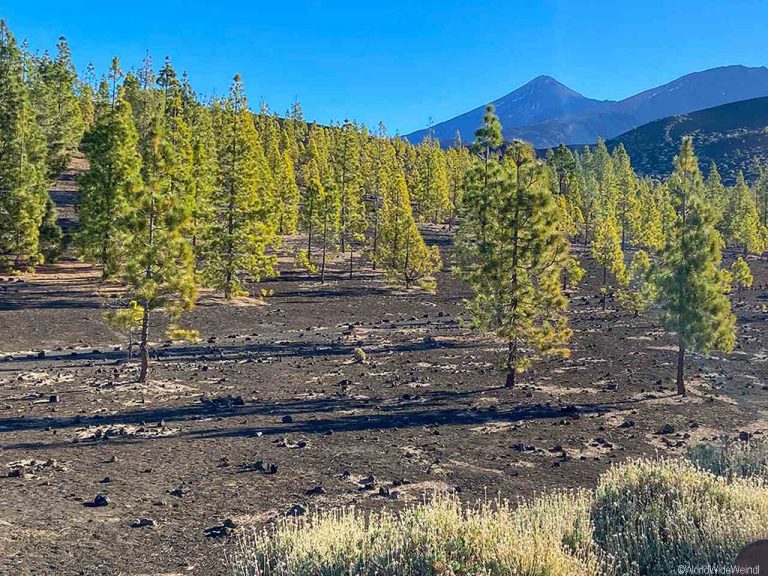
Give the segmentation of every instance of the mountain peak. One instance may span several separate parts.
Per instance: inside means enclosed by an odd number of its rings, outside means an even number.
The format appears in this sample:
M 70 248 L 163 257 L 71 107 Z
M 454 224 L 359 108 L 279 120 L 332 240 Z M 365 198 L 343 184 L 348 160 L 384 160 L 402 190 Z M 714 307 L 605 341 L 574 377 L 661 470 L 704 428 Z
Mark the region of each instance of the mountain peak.
M 561 83 L 551 76 L 547 75 L 539 75 L 527 83 L 530 84 L 543 84 L 550 83 L 558 85 L 562 85 Z
M 554 78 L 548 75 L 539 75 L 508 95 L 498 100 L 503 100 L 509 96 L 524 93 L 533 93 L 550 95 L 559 98 L 585 98 L 582 94 L 566 86 Z
M 491 102 L 494 106 L 501 123 L 506 128 L 518 127 L 555 117 L 584 111 L 600 104 L 602 102 L 587 98 L 548 75 L 540 75 L 511 92 Z M 481 125 L 485 106 L 481 106 L 457 117 L 433 126 L 432 133 L 442 144 L 452 144 L 458 131 L 463 141 L 470 141 L 473 137 L 474 131 Z M 421 130 L 406 136 L 410 141 L 416 143 L 420 142 L 428 132 Z

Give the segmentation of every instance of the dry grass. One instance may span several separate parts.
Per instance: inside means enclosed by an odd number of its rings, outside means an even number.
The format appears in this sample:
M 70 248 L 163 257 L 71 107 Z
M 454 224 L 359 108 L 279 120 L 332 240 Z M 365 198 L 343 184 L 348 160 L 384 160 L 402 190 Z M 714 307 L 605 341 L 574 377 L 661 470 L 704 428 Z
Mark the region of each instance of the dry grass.
M 560 492 L 514 506 L 499 500 L 466 506 L 453 495 L 437 494 L 430 499 L 397 513 L 384 511 L 365 514 L 353 508 L 318 513 L 309 517 L 282 519 L 268 529 L 248 531 L 239 537 L 238 551 L 231 559 L 235 576 L 600 576 L 676 574 L 678 565 L 730 564 L 742 546 L 755 539 L 768 537 L 768 489 L 760 478 L 723 478 L 702 469 L 688 460 L 638 460 L 615 466 L 602 476 L 594 492 Z

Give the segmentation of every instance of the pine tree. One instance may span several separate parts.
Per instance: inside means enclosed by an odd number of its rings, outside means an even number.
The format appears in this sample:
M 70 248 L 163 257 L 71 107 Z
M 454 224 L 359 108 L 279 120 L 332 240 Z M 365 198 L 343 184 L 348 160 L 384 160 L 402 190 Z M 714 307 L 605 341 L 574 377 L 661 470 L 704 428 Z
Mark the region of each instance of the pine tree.
M 450 200 L 447 168 L 444 155 L 437 140 L 427 136 L 418 148 L 414 174 L 413 187 L 414 191 L 412 201 L 414 208 L 414 215 L 417 220 L 441 224 L 449 210 Z
M 383 200 L 378 257 L 381 265 L 391 279 L 409 288 L 417 283 L 428 289 L 434 288 L 433 276 L 441 266 L 441 262 L 438 247 L 427 247 L 418 229 L 413 215 L 406 180 L 403 172 L 398 165 L 388 177 Z
M 603 311 L 607 306 L 607 295 L 610 290 L 609 273 L 614 277 L 619 285 L 623 286 L 626 282 L 626 269 L 618 227 L 615 218 L 606 217 L 599 220 L 596 228 L 595 235 L 591 245 L 591 252 L 593 257 L 600 266 L 602 270 L 601 303 Z
M 142 171 L 143 185 L 132 189 L 127 198 L 128 209 L 123 225 L 128 240 L 125 253 L 126 262 L 124 275 L 131 301 L 136 303 L 141 313 L 140 346 L 141 364 L 139 382 L 146 382 L 149 377 L 149 338 L 154 313 L 160 310 L 174 321 L 183 312 L 193 307 L 196 297 L 193 250 L 187 234 L 193 207 L 192 149 L 190 131 L 182 115 L 180 94 L 173 85 L 165 87 L 166 99 L 162 110 L 153 120 L 146 135 L 147 141 L 140 146 L 145 153 Z M 176 338 L 179 334 L 179 330 L 172 324 L 170 334 Z
M 578 162 L 570 149 L 562 144 L 549 152 L 547 158 L 547 163 L 550 168 L 553 180 L 552 189 L 556 197 L 560 212 L 561 228 L 570 238 L 584 232 L 584 218 L 580 208 L 581 203 L 581 194 Z
M 253 282 L 275 274 L 276 257 L 268 252 L 279 242 L 272 193 L 274 187 L 263 149 L 261 138 L 256 130 L 239 75 L 237 74 L 215 125 L 218 141 L 219 182 L 211 197 L 214 214 L 208 234 L 206 266 L 203 272 L 207 284 L 222 291 L 227 299 L 243 293 L 243 275 L 248 275 Z
M 320 282 L 324 284 L 329 253 L 333 253 L 337 248 L 340 237 L 342 208 L 340 195 L 335 182 L 331 181 L 318 187 L 317 192 L 317 210 L 316 215 L 317 221 L 316 225 L 320 238 L 321 261 L 320 268 Z
M 468 307 L 476 327 L 493 333 L 507 345 L 502 364 L 506 372 L 506 387 L 514 388 L 517 374 L 524 371 L 539 357 L 569 354 L 566 346 L 571 334 L 566 314 L 567 302 L 561 290 L 561 278 L 566 268 L 572 263 L 565 238 L 559 228 L 559 213 L 550 189 L 547 168 L 539 163 L 532 148 L 520 142 L 514 142 L 507 150 L 505 163 L 508 173 L 499 179 L 499 185 L 485 187 L 482 194 L 465 192 L 463 213 L 457 237 L 460 274 L 468 283 L 475 294 Z M 489 134 L 495 134 L 500 127 L 493 111 L 489 109 L 482 128 L 476 132 L 475 149 L 482 149 Z M 484 174 L 484 160 L 483 155 L 475 160 L 475 174 Z
M 627 238 L 633 238 L 640 230 L 639 220 L 640 222 L 639 203 L 637 191 L 636 177 L 632 169 L 631 161 L 622 143 L 614 150 L 612 158 L 618 189 L 618 206 L 617 210 L 620 227 L 622 251 L 626 248 Z
M 355 124 L 345 121 L 341 128 L 337 129 L 333 157 L 334 168 L 336 173 L 336 187 L 339 191 L 340 211 L 340 218 L 339 222 L 341 251 L 349 250 L 349 275 L 351 279 L 353 272 L 353 265 L 354 245 L 363 241 L 366 225 L 366 218 L 362 184 L 360 180 L 360 161 L 361 157 L 360 142 L 360 135 Z
M 493 105 L 487 105 L 482 125 L 475 133 L 476 138 L 471 147 L 473 155 L 472 167 L 467 171 L 464 182 L 462 215 L 470 218 L 476 222 L 479 229 L 475 232 L 481 241 L 484 238 L 487 226 L 493 218 L 493 212 L 499 208 L 494 204 L 499 197 L 499 193 L 504 177 L 499 159 L 499 149 L 503 143 L 501 132 L 501 125 L 495 113 Z
M 637 317 L 647 311 L 655 298 L 654 287 L 653 283 L 649 281 L 649 273 L 651 266 L 651 262 L 648 253 L 642 250 L 638 250 L 634 255 L 628 268 L 626 287 L 621 289 L 617 295 L 620 302 L 624 307 L 633 312 L 634 316 Z
M 742 257 L 739 257 L 732 266 L 731 271 L 732 285 L 736 286 L 738 301 L 742 301 L 742 289 L 752 287 L 754 279 L 748 264 Z
M 447 216 L 447 221 L 450 229 L 454 226 L 456 217 L 460 211 L 463 193 L 463 185 L 464 177 L 470 166 L 471 160 L 468 149 L 464 147 L 461 141 L 460 133 L 457 132 L 455 143 L 445 154 L 449 193 L 449 210 Z
M 648 179 L 643 179 L 638 182 L 638 197 L 639 211 L 638 227 L 635 233 L 635 241 L 637 245 L 652 252 L 658 251 L 664 244 L 665 239 L 664 228 L 663 208 L 660 204 L 660 197 L 656 189 L 656 185 Z
M 581 202 L 579 207 L 583 220 L 583 243 L 585 246 L 589 244 L 593 236 L 598 205 L 597 201 L 598 195 L 598 186 L 596 178 L 591 166 L 592 153 L 589 147 L 585 147 L 577 163 L 577 175 L 579 179 L 581 192 Z
M 83 124 L 83 133 L 91 128 L 96 116 L 96 87 L 94 66 L 91 62 L 87 68 L 84 78 L 79 80 L 77 94 L 78 103 Z
M 56 206 L 49 194 L 46 200 L 45 210 L 39 231 L 39 249 L 46 263 L 54 262 L 64 250 L 65 246 L 64 234 L 58 223 L 58 216 Z
M 48 196 L 46 188 L 46 153 L 44 140 L 36 121 L 35 115 L 24 80 L 24 66 L 21 52 L 11 32 L 4 21 L 0 19 L 0 259 L 8 258 L 14 269 L 19 269 L 22 265 L 33 266 L 40 260 L 39 234 L 45 213 Z
M 296 231 L 298 222 L 300 194 L 296 181 L 293 159 L 287 149 L 283 150 L 281 146 L 282 135 L 276 118 L 271 116 L 262 117 L 261 130 L 264 141 L 265 154 L 273 177 L 275 188 L 275 206 L 277 211 L 278 227 L 279 235 L 291 234 Z
M 57 46 L 57 57 L 52 60 L 46 55 L 36 60 L 32 83 L 32 98 L 36 108 L 38 121 L 47 142 L 47 156 L 48 178 L 52 180 L 62 173 L 76 151 L 84 132 L 83 112 L 78 94 L 79 83 L 77 74 L 71 59 L 71 52 L 65 38 L 61 37 Z
M 369 253 L 374 271 L 379 262 L 379 243 L 381 216 L 384 192 L 389 175 L 397 163 L 394 148 L 387 138 L 386 129 L 380 122 L 377 135 L 367 141 L 363 151 L 362 173 L 363 187 L 365 191 L 366 211 L 369 220 L 368 224 L 369 240 Z
M 713 214 L 715 225 L 721 232 L 724 232 L 722 225 L 729 199 L 726 187 L 724 186 L 716 165 L 713 161 L 710 166 L 704 189 L 704 200 L 711 209 Z
M 735 186 L 730 190 L 729 201 L 725 209 L 723 220 L 723 226 L 726 244 L 730 246 L 741 248 L 744 255 L 748 253 L 759 254 L 763 252 L 765 233 L 761 225 L 754 199 L 746 183 L 742 171 L 737 174 L 737 180 Z
M 759 163 L 756 167 L 758 177 L 754 184 L 754 194 L 759 213 L 761 226 L 765 228 L 768 227 L 768 164 L 763 163 Z
M 313 250 L 318 232 L 318 212 L 321 207 L 320 197 L 325 195 L 325 188 L 328 183 L 333 183 L 329 165 L 329 147 L 325 132 L 320 126 L 313 124 L 309 131 L 309 140 L 302 163 L 299 178 L 303 185 L 302 190 L 302 199 L 299 214 L 299 221 L 302 229 L 307 232 L 307 249 L 300 254 L 299 260 L 303 262 L 310 272 L 314 270 L 313 257 Z
M 195 269 L 196 273 L 202 263 L 206 252 L 206 240 L 210 238 L 208 230 L 214 216 L 212 197 L 217 185 L 219 176 L 216 149 L 216 140 L 213 127 L 212 114 L 211 110 L 207 107 L 194 102 L 187 102 L 184 109 L 185 119 L 191 130 L 190 144 L 192 155 L 192 208 L 188 233 L 195 256 Z
M 124 244 L 126 240 L 124 232 L 121 228 L 121 220 L 128 211 L 128 201 L 141 186 L 141 157 L 138 152 L 138 136 L 134 123 L 130 104 L 120 94 L 113 108 L 98 118 L 83 140 L 83 149 L 89 164 L 89 170 L 80 177 L 80 193 L 78 205 L 79 225 L 76 240 L 80 256 L 86 259 L 97 261 L 102 267 L 102 278 L 106 280 L 114 276 L 121 267 Z
M 666 244 L 654 266 L 654 279 L 657 289 L 657 298 L 662 310 L 662 323 L 666 329 L 675 333 L 678 341 L 677 370 L 677 393 L 685 396 L 684 366 L 686 349 L 705 353 L 715 348 L 729 352 L 735 344 L 735 318 L 731 311 L 730 303 L 723 290 L 723 271 L 720 267 L 721 261 L 720 237 L 714 227 L 714 216 L 703 200 L 703 183 L 690 137 L 685 137 L 675 161 L 675 170 L 670 179 L 670 189 L 676 212 L 675 222 Z

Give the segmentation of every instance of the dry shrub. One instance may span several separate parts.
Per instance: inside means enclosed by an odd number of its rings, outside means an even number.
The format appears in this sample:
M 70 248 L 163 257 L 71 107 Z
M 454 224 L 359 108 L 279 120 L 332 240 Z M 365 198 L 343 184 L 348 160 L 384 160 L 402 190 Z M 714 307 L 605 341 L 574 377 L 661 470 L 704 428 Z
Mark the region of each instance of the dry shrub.
M 237 551 L 231 559 L 236 576 L 653 576 L 677 573 L 678 566 L 730 565 L 743 545 L 768 535 L 768 489 L 761 479 L 728 479 L 717 476 L 684 459 L 674 460 L 637 460 L 614 466 L 602 476 L 595 492 L 559 492 L 514 506 L 505 501 L 483 502 L 467 506 L 451 495 L 440 495 L 397 513 L 384 511 L 365 514 L 353 508 L 282 520 L 267 530 L 245 532 L 239 537 Z
M 640 460 L 613 467 L 602 476 L 595 494 L 592 516 L 596 542 L 614 558 L 619 574 L 659 575 L 676 573 L 679 565 L 700 566 L 708 564 L 730 565 L 741 548 L 751 541 L 768 536 L 768 491 L 761 481 L 738 479 L 730 481 L 702 470 L 686 460 L 668 460 L 654 461 Z
M 407 508 L 399 513 L 377 512 L 365 514 L 352 508 L 318 514 L 308 519 L 285 519 L 269 530 L 252 532 L 241 537 L 232 563 L 238 576 L 409 576 L 413 575 L 470 576 L 518 575 L 523 576 L 596 576 L 603 573 L 603 563 L 593 544 L 589 518 L 590 498 L 584 493 L 559 493 L 530 503 L 512 507 L 507 502 L 496 501 L 465 508 L 455 496 L 439 495 L 422 504 Z
M 692 445 L 687 451 L 686 457 L 700 468 L 729 479 L 740 478 L 761 478 L 768 481 L 768 446 L 765 442 L 753 439 L 746 441 L 735 440 L 727 436 L 723 436 L 718 443 L 700 443 Z

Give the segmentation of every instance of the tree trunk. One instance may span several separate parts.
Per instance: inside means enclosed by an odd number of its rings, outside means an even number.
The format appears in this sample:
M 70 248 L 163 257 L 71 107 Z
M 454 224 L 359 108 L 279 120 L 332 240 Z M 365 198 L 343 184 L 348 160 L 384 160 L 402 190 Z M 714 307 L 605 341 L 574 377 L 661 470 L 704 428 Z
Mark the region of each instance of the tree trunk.
M 517 370 L 513 369 L 507 373 L 506 378 L 505 388 L 510 389 L 510 390 L 515 388 L 514 387 L 516 382 L 516 371 Z
M 149 361 L 148 346 L 149 324 L 149 316 L 148 305 L 145 304 L 143 315 L 142 323 L 140 347 L 141 364 L 139 378 L 139 383 L 147 383 L 149 376 Z
M 324 284 L 325 280 L 326 252 L 327 254 L 327 213 L 324 218 L 323 225 L 322 255 L 320 280 L 321 284 Z
M 602 302 L 602 310 L 605 311 L 607 306 L 607 267 L 603 266 L 603 279 Z
M 679 344 L 677 359 L 677 394 L 683 396 L 687 395 L 686 386 L 685 387 L 684 375 L 685 349 L 681 341 Z
M 308 222 L 308 234 L 307 255 L 308 261 L 311 265 L 312 249 L 313 229 L 314 207 L 314 203 L 313 198 L 310 198 L 310 204 Z
M 349 245 L 350 250 L 349 252 L 350 256 L 349 265 L 349 278 L 352 279 L 353 275 L 353 259 L 354 251 L 352 242 L 350 240 Z

